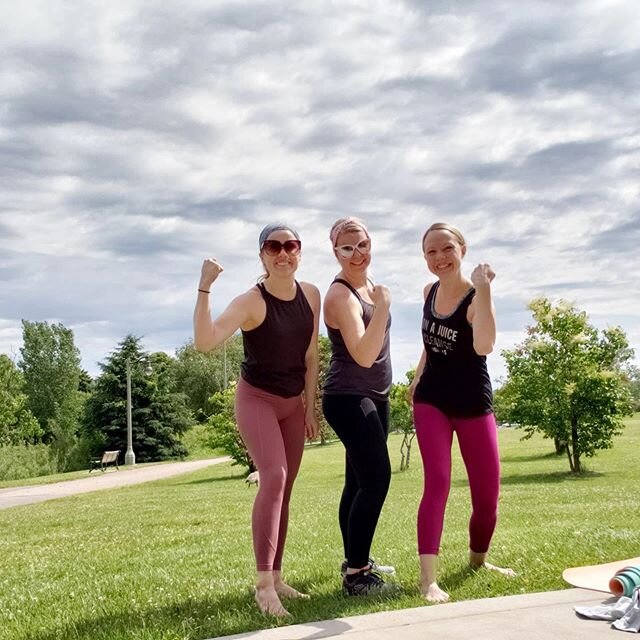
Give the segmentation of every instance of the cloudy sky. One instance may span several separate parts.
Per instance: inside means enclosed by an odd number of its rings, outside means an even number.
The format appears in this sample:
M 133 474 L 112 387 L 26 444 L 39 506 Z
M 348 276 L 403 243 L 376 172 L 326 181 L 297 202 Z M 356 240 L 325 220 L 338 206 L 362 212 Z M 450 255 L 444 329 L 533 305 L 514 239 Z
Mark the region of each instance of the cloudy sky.
M 28 0 L 0 7 L 0 353 L 17 354 L 21 343 L 20 319 L 60 321 L 74 330 L 86 370 L 95 375 L 98 365 L 128 332 L 143 336 L 146 348 L 171 353 L 191 337 L 191 318 L 202 257 L 215 256 L 226 268 L 211 297 L 216 312 L 260 275 L 256 237 L 265 223 L 281 219 L 298 227 L 305 247 L 300 276 L 325 290 L 336 270 L 327 235 L 334 218 L 356 214 L 367 221 L 373 238 L 373 276 L 393 290 L 392 349 L 396 381 L 419 359 L 421 290 L 429 278 L 420 250 L 420 235 L 431 222 L 448 221 L 460 227 L 470 243 L 465 265 L 490 261 L 497 273 L 494 290 L 499 326 L 498 352 L 489 358 L 493 378 L 505 374 L 499 351 L 521 341 L 530 318 L 526 302 L 538 294 L 573 300 L 597 326 L 621 325 L 640 354 L 640 14 L 636 0 L 530 0 L 524 4 L 498 0 L 219 0 L 73 2 Z

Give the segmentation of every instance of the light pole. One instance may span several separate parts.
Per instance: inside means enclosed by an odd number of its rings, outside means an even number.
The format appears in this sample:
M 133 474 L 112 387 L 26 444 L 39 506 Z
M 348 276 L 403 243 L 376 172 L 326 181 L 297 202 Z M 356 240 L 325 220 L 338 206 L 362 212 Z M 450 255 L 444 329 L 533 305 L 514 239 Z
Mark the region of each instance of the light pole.
M 133 450 L 132 437 L 132 412 L 131 389 L 131 364 L 129 359 L 126 360 L 126 375 L 127 397 L 127 402 L 126 406 L 127 410 L 127 450 L 125 454 L 125 466 L 135 466 L 135 454 Z

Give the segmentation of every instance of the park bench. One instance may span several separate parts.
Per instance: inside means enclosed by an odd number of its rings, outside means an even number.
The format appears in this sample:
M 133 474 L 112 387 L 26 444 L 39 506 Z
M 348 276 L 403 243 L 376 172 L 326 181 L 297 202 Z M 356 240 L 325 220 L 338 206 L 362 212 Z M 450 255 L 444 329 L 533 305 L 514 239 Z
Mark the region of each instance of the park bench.
M 101 457 L 91 458 L 90 462 L 90 466 L 89 473 L 94 469 L 100 468 L 100 470 L 104 472 L 109 464 L 114 464 L 117 470 L 119 470 L 118 464 L 119 450 L 113 451 L 105 451 Z

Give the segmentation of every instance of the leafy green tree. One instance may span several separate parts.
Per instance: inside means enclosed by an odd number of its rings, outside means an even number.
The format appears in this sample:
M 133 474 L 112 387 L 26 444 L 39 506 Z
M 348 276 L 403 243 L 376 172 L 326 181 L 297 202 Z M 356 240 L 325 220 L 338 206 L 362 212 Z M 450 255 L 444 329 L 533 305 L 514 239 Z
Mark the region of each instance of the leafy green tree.
M 9 357 L 0 353 L 0 445 L 35 444 L 39 442 L 44 432 L 40 427 L 36 419 L 28 408 L 28 399 L 24 391 L 24 382 L 22 374 Z
M 257 469 L 241 437 L 235 421 L 234 404 L 236 387 L 235 382 L 229 385 L 227 389 L 214 393 L 210 400 L 210 405 L 213 411 L 207 422 L 210 432 L 209 447 L 224 450 L 233 460 L 232 464 L 244 466 L 250 473 Z
M 93 452 L 97 454 L 104 448 L 126 450 L 127 439 L 126 392 L 127 363 L 130 362 L 132 395 L 132 428 L 133 448 L 138 462 L 162 460 L 185 456 L 186 450 L 178 438 L 191 424 L 192 418 L 184 395 L 171 389 L 171 377 L 167 375 L 165 359 L 154 354 L 154 359 L 142 349 L 140 338 L 128 335 L 104 363 L 100 363 L 102 374 L 94 381 L 94 392 L 87 401 L 84 416 L 85 433 L 92 443 Z M 155 362 L 156 370 L 150 365 Z
M 526 340 L 513 349 L 501 352 L 507 364 L 508 375 L 500 397 L 500 418 L 520 424 L 529 438 L 536 432 L 565 444 L 571 472 L 582 472 L 582 456 L 591 457 L 599 450 L 611 448 L 614 435 L 620 433 L 624 425 L 622 418 L 631 412 L 630 395 L 624 367 L 633 355 L 623 331 L 617 327 L 599 331 L 588 323 L 587 315 L 563 300 L 554 306 L 548 298 L 538 298 L 528 304 L 536 323 L 529 328 Z
M 338 438 L 324 417 L 322 409 L 322 392 L 329 368 L 331 356 L 331 344 L 329 338 L 319 334 L 318 353 L 319 351 L 319 372 L 318 383 L 315 396 L 315 407 L 319 428 L 318 436 L 320 440 L 320 444 L 324 445 L 327 441 Z
M 406 373 L 408 383 L 394 383 L 391 388 L 390 395 L 390 418 L 391 428 L 403 433 L 403 439 L 401 445 L 401 461 L 400 470 L 403 471 L 409 468 L 411 456 L 411 448 L 415 435 L 415 430 L 411 406 L 408 400 L 407 393 L 408 388 L 415 375 L 415 368 Z
M 50 324 L 46 322 L 30 322 L 23 319 L 23 346 L 20 350 L 21 358 L 19 365 L 24 375 L 25 391 L 28 397 L 28 405 L 44 433 L 43 438 L 45 442 L 50 442 L 53 437 L 49 421 L 58 415 L 61 407 L 68 402 L 73 402 L 72 398 L 78 389 L 80 377 L 80 354 L 74 343 L 73 332 L 61 324 Z M 72 435 L 78 430 L 78 423 L 66 425 Z
M 234 335 L 226 341 L 226 345 L 213 350 L 207 353 L 202 353 L 195 350 L 191 340 L 176 351 L 176 360 L 175 371 L 176 389 L 186 395 L 189 406 L 198 422 L 205 422 L 213 412 L 209 400 L 215 392 L 221 391 L 232 382 L 238 380 L 240 373 L 240 368 L 244 355 L 241 335 Z M 226 353 L 226 380 L 225 377 L 225 351 Z
M 632 409 L 635 413 L 640 411 L 640 368 L 636 366 L 629 366 L 627 372 L 629 382 L 629 386 L 632 399 Z

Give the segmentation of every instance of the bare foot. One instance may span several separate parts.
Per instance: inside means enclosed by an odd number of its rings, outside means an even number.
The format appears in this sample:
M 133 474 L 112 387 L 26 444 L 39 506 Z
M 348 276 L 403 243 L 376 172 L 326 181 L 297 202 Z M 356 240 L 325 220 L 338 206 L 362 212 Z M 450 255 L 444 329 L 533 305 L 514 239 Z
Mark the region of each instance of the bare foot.
M 509 578 L 517 577 L 517 573 L 510 568 L 504 568 L 485 562 L 478 566 L 471 565 L 473 569 L 476 570 L 483 567 L 490 571 L 494 571 Z
M 421 591 L 424 598 L 429 602 L 440 603 L 447 602 L 450 596 L 444 591 L 434 582 L 425 587 L 421 587 Z
M 283 606 L 274 587 L 270 586 L 266 587 L 255 587 L 255 599 L 258 606 L 263 613 L 277 617 L 283 617 L 291 615 Z
M 309 599 L 310 597 L 308 594 L 302 593 L 298 591 L 292 587 L 283 582 L 278 583 L 274 584 L 274 588 L 277 594 L 282 597 L 296 599 Z

